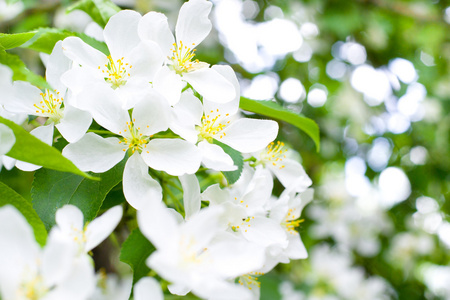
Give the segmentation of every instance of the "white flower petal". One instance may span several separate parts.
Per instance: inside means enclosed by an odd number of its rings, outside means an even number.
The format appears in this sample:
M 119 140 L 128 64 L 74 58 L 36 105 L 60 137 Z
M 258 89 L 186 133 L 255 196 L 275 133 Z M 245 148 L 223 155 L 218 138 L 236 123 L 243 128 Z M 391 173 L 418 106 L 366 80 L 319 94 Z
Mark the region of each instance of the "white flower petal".
M 170 118 L 170 108 L 166 100 L 158 93 L 152 90 L 143 99 L 136 104 L 132 115 L 134 124 L 136 128 L 140 128 L 138 131 L 144 135 L 149 136 L 161 131 L 164 131 L 168 129 Z
M 163 66 L 157 73 L 153 82 L 153 87 L 161 94 L 165 97 L 171 106 L 177 104 L 180 99 L 181 91 L 185 84 L 182 80 L 180 75 L 176 74 L 177 73 L 171 71 L 167 66 Z
M 151 41 L 144 41 L 139 44 L 132 50 L 128 56 L 130 63 L 132 67 L 130 70 L 131 77 L 138 76 L 142 76 L 146 78 L 148 82 L 152 82 L 154 79 L 156 73 L 162 66 L 165 59 L 161 50 L 155 42 Z
M 60 79 L 62 74 L 69 70 L 72 65 L 72 61 L 68 57 L 64 55 L 62 45 L 62 41 L 58 41 L 55 45 L 51 54 L 50 54 L 46 68 L 45 76 L 47 81 L 53 89 L 63 94 L 66 88 L 62 83 Z
M 9 152 L 15 142 L 15 136 L 12 130 L 7 126 L 3 124 L 0 124 L 0 155 L 3 155 Z
M 154 201 L 158 202 L 162 200 L 162 189 L 158 182 L 151 177 L 148 173 L 148 167 L 138 153 L 134 153 L 128 160 L 126 163 L 123 176 L 123 192 L 128 203 L 137 210 L 142 209 L 150 202 Z
M 84 171 L 92 171 L 98 173 L 104 172 L 110 169 L 123 159 L 125 153 L 123 150 L 123 146 L 120 144 L 118 139 L 113 137 L 109 138 L 103 138 L 93 133 L 88 133 L 75 143 L 70 144 L 65 147 L 62 152 L 64 156 L 71 160 L 77 167 Z
M 204 110 L 207 112 L 212 110 L 215 111 L 218 109 L 222 115 L 230 114 L 228 115 L 234 115 L 238 112 L 240 99 L 240 85 L 234 71 L 230 66 L 226 65 L 215 65 L 211 67 L 211 68 L 221 75 L 226 79 L 233 85 L 235 92 L 235 98 L 229 102 L 223 103 L 219 103 L 213 99 L 211 100 L 205 98 L 203 102 L 204 104 Z
M 149 12 L 142 17 L 138 27 L 138 31 L 139 35 L 142 40 L 150 40 L 156 42 L 160 47 L 162 51 L 165 55 L 169 55 L 175 41 L 172 33 L 169 27 L 168 23 L 167 18 L 164 14 L 156 12 Z
M 114 94 L 114 91 L 106 87 L 99 87 L 96 89 L 83 91 L 78 98 L 78 104 L 81 109 L 86 110 L 91 113 L 92 116 L 98 124 L 114 133 L 123 135 L 123 131 L 127 128 L 126 125 L 130 120 L 128 112 L 122 108 L 121 100 Z
M 76 245 L 69 239 L 67 239 L 67 234 L 61 234 L 61 231 L 57 230 L 52 230 L 48 238 L 47 243 L 44 249 L 42 259 L 42 275 L 47 285 L 48 286 L 52 286 L 58 283 L 68 275 L 72 266 L 73 260 L 76 254 Z
M 68 142 L 72 143 L 77 141 L 85 134 L 92 122 L 92 118 L 90 113 L 78 109 L 72 106 L 67 104 L 64 108 L 64 116 L 61 120 L 56 126 L 58 130 L 61 134 Z
M 200 186 L 197 177 L 193 174 L 185 174 L 185 175 L 178 177 L 182 185 L 183 191 L 183 197 L 185 213 L 185 219 L 187 220 L 200 211 L 201 204 L 200 191 Z
M 14 113 L 25 113 L 33 115 L 36 115 L 37 111 L 34 105 L 39 103 L 42 99 L 40 95 L 42 91 L 28 82 L 20 81 L 15 81 L 13 87 L 13 101 L 9 101 L 4 104 L 4 109 L 8 111 Z
M 113 59 L 118 59 L 127 55 L 140 41 L 138 34 L 138 24 L 141 18 L 141 15 L 135 11 L 131 10 L 122 10 L 111 17 L 105 27 L 103 32 L 104 38 Z
M 171 294 L 177 295 L 180 296 L 184 296 L 192 290 L 188 287 L 182 284 L 172 284 L 168 286 L 168 288 Z
M 208 17 L 212 7 L 212 3 L 205 0 L 191 0 L 182 5 L 180 10 L 175 30 L 176 36 L 178 42 L 182 41 L 184 45 L 193 48 L 192 45 L 196 46 L 204 40 L 211 30 L 212 26 L 211 22 Z
M 80 38 L 76 37 L 67 37 L 63 42 L 62 47 L 63 45 L 64 54 L 78 64 L 82 65 L 84 67 L 89 67 L 95 69 L 106 64 L 108 61 L 106 55 L 87 44 L 83 42 Z
M 297 192 L 302 192 L 306 190 L 312 183 L 311 179 L 309 178 L 301 164 L 291 159 L 283 159 L 282 161 L 278 162 L 276 166 L 269 164 L 267 166 L 275 175 L 286 188 L 290 187 L 294 184 L 296 185 L 291 188 Z
M 304 259 L 308 257 L 308 254 L 306 249 L 303 243 L 302 242 L 299 234 L 289 234 L 288 237 L 289 244 L 285 251 L 285 254 L 291 259 Z
M 137 218 L 140 230 L 150 241 L 157 249 L 171 247 L 172 245 L 177 246 L 179 234 L 179 226 L 175 216 L 168 210 L 162 202 L 151 202 L 145 209 L 137 211 Z
M 85 252 L 88 252 L 97 246 L 111 234 L 117 226 L 120 221 L 122 217 L 123 211 L 122 206 L 119 205 L 109 209 L 99 217 L 95 218 L 93 221 L 89 223 L 86 229 L 86 237 Z
M 278 133 L 278 123 L 271 120 L 263 120 L 242 118 L 236 121 L 231 124 L 222 131 L 226 134 L 220 141 L 243 153 L 255 152 L 264 148 L 275 139 Z
M 268 218 L 262 217 L 255 217 L 248 222 L 245 222 L 245 227 L 243 224 L 239 230 L 244 237 L 249 241 L 265 247 L 276 245 L 283 248 L 287 247 L 288 243 L 286 233 L 281 227 L 281 226 L 274 221 Z
M 142 153 L 142 157 L 147 164 L 149 166 L 154 169 L 164 171 L 173 176 L 179 176 L 185 174 L 193 174 L 198 170 L 201 160 L 201 154 L 195 145 L 180 139 L 154 139 L 149 142 Z
M 201 124 L 201 118 L 203 114 L 203 108 L 200 100 L 190 93 L 185 91 L 181 96 L 180 101 L 173 107 L 172 112 L 172 119 L 170 127 L 173 132 L 179 135 L 192 143 L 196 143 L 198 139 L 198 132 L 194 127 Z
M 56 211 L 55 218 L 56 223 L 60 229 L 64 232 L 68 234 L 74 230 L 79 231 L 84 231 L 84 218 L 83 214 L 79 208 L 73 205 L 65 205 Z
M 227 154 L 225 152 L 220 146 L 203 141 L 197 144 L 202 154 L 202 164 L 207 168 L 219 171 L 232 171 L 237 170 L 237 166 L 235 166 L 233 161 L 231 157 Z
M 134 287 L 134 299 L 137 300 L 146 300 L 150 299 L 155 300 L 163 300 L 164 298 L 159 282 L 155 279 L 151 277 L 144 277 L 137 282 Z
M 236 96 L 236 92 L 234 87 L 232 83 L 213 69 L 209 68 L 202 68 L 197 70 L 183 74 L 183 79 L 189 83 L 197 92 L 210 101 L 221 103 L 231 102 Z

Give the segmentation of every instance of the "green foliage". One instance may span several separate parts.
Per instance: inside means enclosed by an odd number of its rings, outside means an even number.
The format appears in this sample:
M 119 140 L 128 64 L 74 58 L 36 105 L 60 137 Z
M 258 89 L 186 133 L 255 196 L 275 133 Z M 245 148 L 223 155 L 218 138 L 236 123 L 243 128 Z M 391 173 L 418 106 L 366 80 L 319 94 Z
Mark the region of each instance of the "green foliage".
M 67 13 L 76 10 L 81 10 L 85 12 L 98 24 L 103 28 L 104 28 L 108 21 L 111 16 L 120 11 L 120 8 L 112 2 L 108 0 L 81 0 L 71 6 L 67 9 Z
M 224 171 L 222 172 L 229 184 L 233 184 L 240 178 L 243 168 L 243 163 L 244 163 L 242 155 L 240 152 L 216 140 L 213 140 L 214 144 L 215 144 L 221 147 L 224 151 L 226 153 L 231 157 L 234 163 L 238 168 L 237 170 L 233 171 Z
M 316 145 L 317 151 L 321 150 L 320 149 L 320 137 L 319 128 L 315 122 L 310 119 L 288 110 L 279 105 L 275 102 L 269 101 L 262 101 L 252 100 L 241 96 L 240 103 L 240 108 L 245 110 L 269 117 L 275 119 L 289 123 L 304 131 L 306 133 L 312 138 Z
M 49 54 L 51 53 L 55 45 L 59 40 L 63 40 L 68 37 L 75 36 L 81 38 L 85 42 L 91 46 L 107 55 L 109 54 L 106 44 L 86 35 L 81 33 L 73 32 L 61 29 L 51 28 L 39 28 L 36 35 L 20 47 L 31 49 L 39 52 L 43 52 Z
M 51 88 L 42 76 L 37 75 L 29 70 L 21 59 L 16 55 L 5 52 L 0 50 L 0 64 L 6 65 L 6 66 L 10 67 L 13 72 L 13 80 L 27 81 L 40 88 Z
M 14 206 L 26 219 L 33 229 L 36 240 L 41 246 L 45 245 L 47 236 L 47 232 L 43 224 L 38 215 L 29 202 L 6 185 L 0 181 L 0 207 L 9 204 Z
M 28 41 L 30 39 L 36 34 L 36 30 L 31 32 L 22 33 L 14 34 L 8 34 L 0 33 L 0 46 L 5 50 L 17 47 Z
M 11 150 L 6 155 L 15 159 L 45 167 L 51 169 L 64 172 L 68 172 L 86 177 L 87 178 L 94 179 L 95 178 L 78 169 L 71 161 L 66 158 L 56 149 L 43 142 L 29 133 L 24 129 L 13 122 L 0 117 L 0 122 L 6 125 L 12 129 L 14 133 L 16 141 Z M 29 150 L 33 148 L 33 152 Z
M 122 181 L 123 170 L 125 163 L 125 159 L 109 171 L 99 174 L 95 174 L 102 180 L 98 181 L 93 181 L 77 175 L 44 169 L 38 170 L 35 174 L 31 192 L 33 206 L 44 223 L 48 230 L 55 224 L 55 214 L 57 209 L 67 204 L 71 204 L 77 206 L 83 213 L 85 221 L 90 221 L 96 217 L 101 207 L 106 196 L 112 188 Z
M 147 275 L 150 271 L 146 264 L 146 260 L 155 249 L 153 245 L 144 237 L 138 228 L 131 233 L 127 239 L 123 244 L 120 254 L 120 260 L 125 263 L 126 263 L 132 268 L 133 272 L 133 281 L 134 283 L 143 277 Z

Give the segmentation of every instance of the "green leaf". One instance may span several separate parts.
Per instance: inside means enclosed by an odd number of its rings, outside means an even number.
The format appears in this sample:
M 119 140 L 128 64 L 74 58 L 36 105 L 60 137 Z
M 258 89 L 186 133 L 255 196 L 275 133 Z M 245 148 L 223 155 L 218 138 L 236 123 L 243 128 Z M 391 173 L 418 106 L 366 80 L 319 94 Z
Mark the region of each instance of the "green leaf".
M 38 87 L 42 89 L 45 88 L 51 88 L 45 80 L 45 79 L 40 76 L 35 74 L 29 70 L 21 59 L 16 55 L 8 53 L 4 51 L 0 51 L 0 64 L 6 65 L 6 66 L 10 67 L 13 72 L 13 80 L 27 81 Z
M 36 34 L 36 31 L 31 31 L 31 32 L 12 34 L 10 34 L 0 33 L 0 46 L 2 46 L 4 50 L 5 49 L 9 49 L 17 47 L 28 41 L 30 39 Z
M 143 277 L 147 275 L 150 271 L 145 262 L 150 255 L 155 249 L 153 245 L 144 237 L 138 228 L 133 230 L 127 239 L 123 244 L 120 254 L 120 261 L 121 261 L 127 264 L 132 268 L 133 272 L 133 281 L 134 283 Z
M 213 140 L 213 143 L 221 147 L 232 159 L 234 163 L 238 168 L 237 170 L 233 171 L 224 171 L 222 172 L 229 184 L 234 184 L 240 177 L 243 169 L 243 165 L 244 163 L 242 154 L 238 151 L 216 140 Z
M 68 8 L 65 12 L 71 12 L 74 10 L 81 10 L 85 12 L 98 24 L 103 28 L 104 28 L 111 16 L 112 16 L 121 10 L 119 7 L 109 0 L 81 0 L 76 3 Z
M 320 134 L 318 125 L 314 121 L 310 119 L 288 110 L 284 108 L 275 102 L 269 101 L 262 101 L 252 100 L 241 96 L 240 101 L 240 108 L 244 110 L 252 112 L 269 117 L 275 119 L 289 123 L 304 131 L 308 135 L 312 138 L 316 145 L 317 153 L 320 149 Z
M 45 245 L 46 240 L 47 236 L 47 232 L 43 224 L 38 215 L 29 202 L 6 185 L 0 181 L 0 207 L 9 204 L 13 205 L 25 218 L 30 225 L 33 229 L 36 241 L 41 245 Z
M 51 53 L 54 47 L 57 42 L 71 36 L 75 36 L 78 37 L 91 46 L 107 55 L 109 54 L 108 48 L 105 43 L 97 40 L 85 34 L 74 32 L 69 31 L 61 29 L 51 28 L 39 28 L 33 38 L 32 38 L 21 46 L 22 47 L 49 54 Z
M 96 217 L 105 198 L 111 189 L 119 183 L 122 179 L 125 160 L 124 160 L 105 173 L 95 174 L 102 180 L 98 181 L 92 181 L 77 175 L 50 170 L 42 169 L 36 171 L 31 192 L 33 206 L 48 230 L 55 224 L 55 214 L 57 209 L 67 204 L 71 204 L 77 206 L 83 213 L 85 221 L 91 221 Z
M 77 168 L 71 161 L 66 158 L 55 148 L 48 145 L 32 135 L 20 126 L 11 121 L 0 117 L 0 122 L 11 128 L 14 133 L 16 141 L 12 148 L 6 155 L 15 159 L 41 166 L 47 168 L 64 172 L 68 172 L 86 177 L 86 178 L 95 179 L 95 177 L 88 175 Z

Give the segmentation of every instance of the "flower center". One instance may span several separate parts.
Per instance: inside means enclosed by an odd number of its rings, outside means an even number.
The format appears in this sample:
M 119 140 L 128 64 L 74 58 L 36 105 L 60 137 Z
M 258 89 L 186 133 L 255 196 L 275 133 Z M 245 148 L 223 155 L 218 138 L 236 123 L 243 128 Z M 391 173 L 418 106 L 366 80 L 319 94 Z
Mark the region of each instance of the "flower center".
M 144 148 L 146 148 L 151 136 L 150 137 L 146 136 L 142 136 L 144 135 L 138 131 L 140 131 L 140 127 L 135 127 L 133 122 L 131 121 L 126 123 L 128 127 L 122 132 L 118 132 L 123 136 L 123 140 L 118 142 L 120 143 L 124 143 L 126 147 L 122 148 L 125 153 L 129 148 L 134 155 L 134 151 L 138 151 L 138 154 L 142 152 Z M 148 150 L 147 153 L 149 153 Z
M 190 72 L 195 70 L 210 66 L 207 63 L 201 62 L 197 59 L 193 61 L 195 54 L 196 49 L 192 48 L 192 49 L 187 47 L 189 46 L 183 45 L 183 41 L 179 41 L 179 45 L 175 43 L 173 44 L 172 55 L 170 58 L 168 55 L 169 63 L 169 67 L 173 70 L 178 74 L 181 75 L 184 73 Z M 192 47 L 196 46 L 193 42 Z
M 249 290 L 252 290 L 254 287 L 259 288 L 260 288 L 261 284 L 258 280 L 258 276 L 261 276 L 265 274 L 261 272 L 251 272 L 244 275 L 240 276 L 238 281 L 240 285 L 246 286 Z
M 43 298 L 47 293 L 49 290 L 45 285 L 43 280 L 41 276 L 39 275 L 34 276 L 31 280 L 23 282 L 19 287 L 18 291 L 17 292 L 17 299 L 24 300 L 37 300 Z
M 285 218 L 285 221 L 280 224 L 285 227 L 287 232 L 291 234 L 297 234 L 296 228 L 298 228 L 303 221 L 304 223 L 304 219 L 295 219 L 294 213 L 295 209 L 296 208 L 292 209 L 293 208 L 289 209 L 287 214 Z
M 226 134 L 223 130 L 231 121 L 221 122 L 221 114 L 218 114 L 219 110 L 218 108 L 215 115 L 213 110 L 210 111 L 210 114 L 204 115 L 202 118 L 202 125 L 198 128 L 199 134 L 199 140 L 206 140 L 211 143 L 213 139 L 218 136 L 221 140 Z M 226 113 L 226 117 L 230 116 Z
M 200 248 L 199 250 L 198 244 L 196 240 L 193 236 L 187 236 L 183 235 L 179 241 L 181 254 L 180 253 L 181 260 L 181 264 L 186 267 L 201 264 L 205 260 L 208 255 L 208 248 Z
M 263 164 L 266 163 L 270 163 L 274 166 L 276 166 L 280 169 L 284 168 L 285 166 L 281 164 L 282 160 L 287 157 L 286 156 L 285 154 L 288 150 L 284 148 L 284 143 L 279 141 L 277 143 L 271 142 L 266 148 L 260 155 L 260 159 Z
M 120 58 L 115 61 L 112 58 L 110 54 L 107 58 L 108 58 L 108 63 L 103 66 L 105 67 L 98 66 L 98 69 L 102 71 L 106 77 L 104 77 L 105 81 L 111 84 L 111 88 L 115 89 L 125 84 L 127 79 L 130 75 L 130 70 L 133 66 L 128 63 L 124 63 L 124 57 Z
M 231 228 L 234 232 L 238 232 L 240 230 L 244 230 L 244 232 L 247 232 L 250 227 L 251 227 L 251 223 L 250 222 L 254 219 L 253 215 L 252 217 L 243 218 L 241 223 L 240 224 L 232 225 Z
M 63 116 L 63 110 L 61 106 L 63 102 L 63 98 L 59 96 L 59 92 L 55 90 L 55 93 L 54 93 L 46 89 L 46 93 L 40 93 L 42 100 L 37 104 L 32 105 L 36 108 L 36 113 L 44 117 L 49 117 L 52 121 L 56 122 L 60 120 Z

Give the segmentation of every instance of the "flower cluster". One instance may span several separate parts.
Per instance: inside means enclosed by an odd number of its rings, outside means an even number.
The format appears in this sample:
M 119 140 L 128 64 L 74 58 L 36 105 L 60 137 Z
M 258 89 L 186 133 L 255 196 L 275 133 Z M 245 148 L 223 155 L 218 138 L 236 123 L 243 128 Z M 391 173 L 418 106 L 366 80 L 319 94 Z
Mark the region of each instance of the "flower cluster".
M 145 263 L 162 278 L 169 282 L 168 290 L 174 295 L 184 295 L 189 292 L 206 299 L 259 299 L 259 276 L 269 271 L 278 264 L 308 257 L 297 229 L 303 221 L 300 217 L 303 208 L 313 197 L 311 181 L 299 163 L 291 158 L 284 143 L 274 141 L 279 133 L 276 121 L 242 117 L 239 110 L 240 90 L 238 79 L 230 66 L 210 64 L 195 59 L 196 48 L 206 38 L 212 27 L 209 19 L 212 3 L 205 0 L 191 0 L 182 6 L 173 36 L 164 14 L 150 12 L 143 16 L 134 11 L 124 10 L 111 17 L 102 33 L 109 54 L 99 51 L 77 37 L 69 37 L 55 44 L 53 52 L 46 60 L 46 79 L 50 86 L 43 91 L 27 82 L 15 81 L 4 87 L 8 97 L 1 101 L 2 109 L 16 116 L 33 115 L 46 122 L 31 133 L 50 145 L 58 132 L 68 143 L 61 153 L 83 171 L 104 173 L 125 159 L 122 184 L 125 199 L 137 212 L 137 223 L 142 233 L 156 248 Z M 43 250 L 37 245 L 23 218 L 10 207 L 0 209 L 0 221 L 8 220 L 8 226 L 22 232 L 1 231 L 0 240 L 4 263 L 0 272 L 1 299 L 91 299 L 95 293 L 95 277 L 88 253 L 111 233 L 122 218 L 122 206 L 114 207 L 89 224 L 84 224 L 82 212 L 76 206 L 68 205 L 57 210 L 55 217 L 56 223 Z M 172 210 L 163 193 L 165 181 L 177 182 L 181 183 L 184 207 Z M 153 278 L 145 277 L 134 286 L 134 297 L 138 300 L 152 295 L 157 299 L 163 296 Z M 222 178 L 221 183 L 202 185 L 197 178 L 198 171 L 207 176 L 221 172 L 233 172 L 239 178 L 227 185 Z M 7 154 L 15 140 L 8 127 L 0 126 L 2 142 L 0 154 Z M 274 176 L 285 188 L 278 196 L 273 195 Z M 20 162 L 15 163 L 24 170 L 34 170 L 40 167 Z M 31 253 L 15 253 L 15 249 L 21 249 L 26 245 Z M 1 76 L 11 78 L 7 70 L 0 69 Z M 2 270 L 13 270 L 17 276 L 12 277 Z

